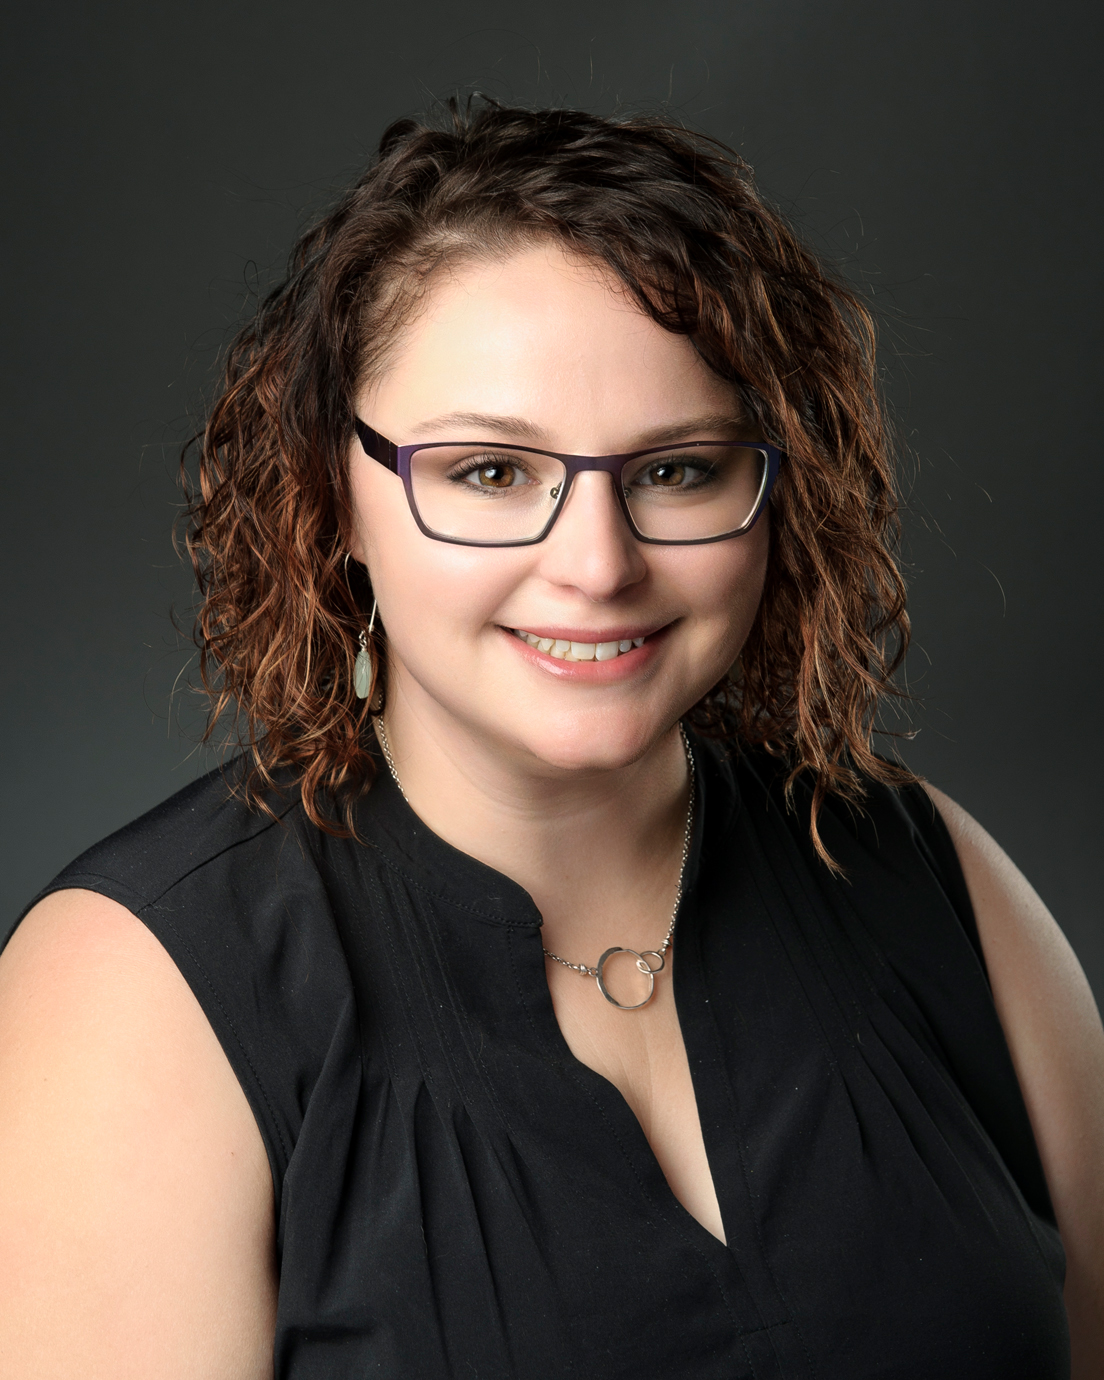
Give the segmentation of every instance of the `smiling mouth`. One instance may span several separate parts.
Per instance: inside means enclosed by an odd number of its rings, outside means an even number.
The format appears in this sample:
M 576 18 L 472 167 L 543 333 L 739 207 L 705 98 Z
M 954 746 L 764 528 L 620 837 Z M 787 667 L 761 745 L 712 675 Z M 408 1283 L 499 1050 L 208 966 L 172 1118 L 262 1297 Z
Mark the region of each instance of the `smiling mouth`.
M 644 637 L 605 642 L 589 643 L 542 637 L 517 628 L 511 630 L 515 636 L 537 650 L 556 659 L 579 662 L 612 660 L 643 645 Z

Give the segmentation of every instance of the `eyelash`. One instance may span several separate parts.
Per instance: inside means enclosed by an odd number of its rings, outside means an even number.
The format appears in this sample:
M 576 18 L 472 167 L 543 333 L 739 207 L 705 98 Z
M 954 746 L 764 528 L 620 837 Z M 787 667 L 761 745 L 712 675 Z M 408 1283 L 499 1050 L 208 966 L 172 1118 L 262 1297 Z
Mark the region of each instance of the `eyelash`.
M 532 475 L 521 466 L 516 459 L 509 457 L 498 457 L 489 454 L 460 463 L 460 467 L 452 469 L 446 477 L 450 480 L 462 480 L 471 474 L 476 473 L 480 470 L 497 465 L 507 465 L 532 479 Z
M 713 477 L 716 472 L 714 467 L 699 463 L 691 463 L 677 460 L 673 463 L 680 464 L 683 468 L 697 471 L 698 477 L 692 480 L 687 487 L 693 487 Z M 661 459 L 651 463 L 642 473 L 646 474 L 648 470 L 673 462 Z M 652 485 L 640 485 L 644 487 L 656 487 Z
M 480 470 L 497 464 L 508 465 L 526 477 L 530 482 L 534 482 L 534 477 L 515 456 L 496 456 L 492 453 L 486 453 L 481 456 L 471 458 L 449 472 L 446 477 L 451 481 L 460 482 Z M 677 456 L 672 458 L 661 457 L 649 463 L 642 473 L 665 463 L 680 463 L 699 472 L 697 478 L 690 481 L 684 488 L 693 488 L 707 482 L 716 475 L 714 467 L 680 461 Z M 638 479 L 637 486 L 647 488 L 660 486 L 641 484 Z M 630 489 L 634 486 L 630 484 L 625 487 Z

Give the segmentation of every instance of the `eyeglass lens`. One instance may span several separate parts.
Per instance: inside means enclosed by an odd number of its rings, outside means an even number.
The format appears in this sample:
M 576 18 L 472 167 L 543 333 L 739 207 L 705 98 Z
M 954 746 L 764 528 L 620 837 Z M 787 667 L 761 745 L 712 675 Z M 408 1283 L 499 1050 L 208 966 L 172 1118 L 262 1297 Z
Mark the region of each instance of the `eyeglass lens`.
M 428 447 L 412 453 L 410 465 L 411 493 L 423 524 L 440 536 L 475 542 L 516 542 L 539 536 L 548 523 L 561 496 L 567 471 L 562 461 L 551 455 L 485 444 Z M 751 519 L 760 501 L 767 474 L 766 455 L 753 447 L 715 444 L 673 447 L 671 451 L 636 457 L 626 463 L 619 476 L 626 504 L 639 534 L 663 541 L 696 541 L 740 531 Z

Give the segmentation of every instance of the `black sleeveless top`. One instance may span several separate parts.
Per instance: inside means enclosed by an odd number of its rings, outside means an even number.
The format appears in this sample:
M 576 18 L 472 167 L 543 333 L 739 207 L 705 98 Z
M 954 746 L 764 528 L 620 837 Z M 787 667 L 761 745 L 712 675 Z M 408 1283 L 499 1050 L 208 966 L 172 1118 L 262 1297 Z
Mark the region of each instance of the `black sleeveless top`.
M 595 1380 L 860 1380 L 865 1377 L 1057 1380 L 1070 1374 L 1061 1246 L 1025 1108 L 991 998 L 970 905 L 952 843 L 924 792 L 872 787 L 864 815 L 830 802 L 822 820 L 826 844 L 848 874 L 838 881 L 814 857 L 807 838 L 807 797 L 787 813 L 775 764 L 750 751 L 731 762 L 697 742 L 700 805 L 673 949 L 675 996 L 728 1245 L 716 1240 L 675 1200 L 632 1112 L 613 1085 L 574 1058 L 558 1030 L 547 986 L 537 910 L 523 889 L 430 833 L 382 772 L 359 808 L 359 842 L 334 840 L 312 827 L 289 797 L 275 822 L 242 806 L 215 773 L 86 853 L 50 885 L 99 891 L 128 907 L 150 927 L 189 981 L 250 1101 L 267 1148 L 276 1188 L 280 1281 L 274 1369 L 278 1380 L 588 1378 Z

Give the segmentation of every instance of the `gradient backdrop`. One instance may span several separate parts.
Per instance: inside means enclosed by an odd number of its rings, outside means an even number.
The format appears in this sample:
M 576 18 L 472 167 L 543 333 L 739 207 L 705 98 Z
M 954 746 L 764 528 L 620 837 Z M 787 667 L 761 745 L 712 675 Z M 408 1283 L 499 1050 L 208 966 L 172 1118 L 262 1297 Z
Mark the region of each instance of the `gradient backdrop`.
M 191 587 L 171 548 L 177 451 L 202 407 L 219 353 L 254 293 L 271 283 L 297 231 L 365 164 L 385 123 L 459 89 L 521 102 L 669 112 L 736 146 L 756 168 L 762 188 L 868 297 L 880 319 L 886 385 L 905 444 L 906 552 L 916 638 L 908 678 L 921 699 L 906 760 L 960 800 L 996 835 L 1039 888 L 1104 994 L 1100 772 L 1102 433 L 1098 415 L 1101 297 L 1101 6 L 1069 0 L 1030 4 L 993 0 L 679 0 L 440 3 L 104 0 L 98 4 L 25 6 L 5 23 L 3 387 L 3 807 L 0 925 L 76 852 L 176 790 L 211 761 L 193 747 L 199 721 L 188 649 L 173 630 L 173 605 L 187 622 Z

